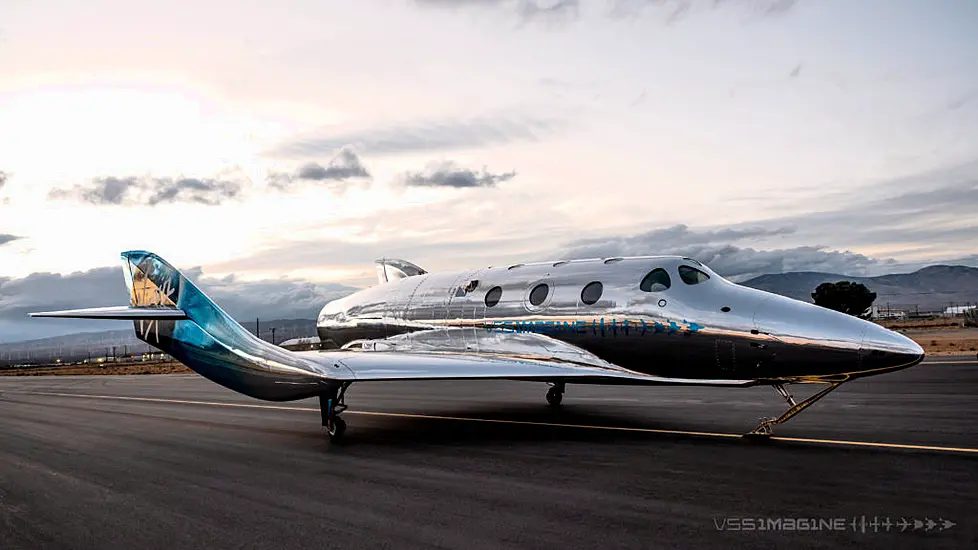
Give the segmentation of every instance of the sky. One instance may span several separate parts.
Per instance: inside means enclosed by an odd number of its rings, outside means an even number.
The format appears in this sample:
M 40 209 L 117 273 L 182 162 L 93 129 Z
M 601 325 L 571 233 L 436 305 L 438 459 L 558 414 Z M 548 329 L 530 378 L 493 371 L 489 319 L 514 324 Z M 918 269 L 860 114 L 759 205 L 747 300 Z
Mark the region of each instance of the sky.
M 245 3 L 228 1 L 144 3 L 4 0 L 0 5 L 0 342 L 75 329 L 23 319 L 31 308 L 113 305 L 126 300 L 117 253 L 131 249 L 151 250 L 191 273 L 205 290 L 237 299 L 237 314 L 312 315 L 327 298 L 375 283 L 373 259 L 398 256 L 432 271 L 550 259 L 675 253 L 694 256 L 735 281 L 764 273 L 807 270 L 859 275 L 905 272 L 933 263 L 978 264 L 978 3 L 966 0 L 352 0 Z

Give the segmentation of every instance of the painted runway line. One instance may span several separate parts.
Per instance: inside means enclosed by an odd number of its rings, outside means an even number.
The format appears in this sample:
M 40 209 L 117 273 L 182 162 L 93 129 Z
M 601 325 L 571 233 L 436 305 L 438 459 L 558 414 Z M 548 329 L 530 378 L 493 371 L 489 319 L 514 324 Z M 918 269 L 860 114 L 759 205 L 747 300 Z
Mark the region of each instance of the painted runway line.
M 348 410 L 342 414 L 388 417 L 458 421 L 581 429 L 662 434 L 720 438 L 742 438 L 743 434 L 629 427 L 607 426 L 495 419 L 374 411 L 354 411 Z M 48 396 L 159 403 L 279 410 L 310 412 L 320 413 L 318 408 L 189 400 L 105 395 L 47 392 L 23 392 L 24 394 Z M 801 443 L 895 449 L 978 454 L 978 448 L 940 446 L 845 440 L 770 436 L 769 440 Z

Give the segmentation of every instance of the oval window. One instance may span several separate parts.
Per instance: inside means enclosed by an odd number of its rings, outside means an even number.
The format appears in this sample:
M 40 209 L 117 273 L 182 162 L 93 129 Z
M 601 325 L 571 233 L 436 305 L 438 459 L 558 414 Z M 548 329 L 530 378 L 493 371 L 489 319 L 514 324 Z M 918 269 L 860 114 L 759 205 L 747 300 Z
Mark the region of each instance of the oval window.
M 647 292 L 661 292 L 671 287 L 671 280 L 667 271 L 661 268 L 656 268 L 645 276 L 641 282 L 640 287 L 641 290 Z
M 485 299 L 485 303 L 487 307 L 492 307 L 498 304 L 500 300 L 502 293 L 502 287 L 496 286 L 489 290 L 486 294 Z
M 681 265 L 678 269 L 681 280 L 688 285 L 695 285 L 703 282 L 711 278 L 707 274 L 695 268 L 689 266 Z
M 530 303 L 534 306 L 539 306 L 544 303 L 549 293 L 549 285 L 542 283 L 533 288 L 529 296 Z
M 601 297 L 603 290 L 603 283 L 596 281 L 588 284 L 584 287 L 581 293 L 581 300 L 584 304 L 591 305 L 595 304 Z

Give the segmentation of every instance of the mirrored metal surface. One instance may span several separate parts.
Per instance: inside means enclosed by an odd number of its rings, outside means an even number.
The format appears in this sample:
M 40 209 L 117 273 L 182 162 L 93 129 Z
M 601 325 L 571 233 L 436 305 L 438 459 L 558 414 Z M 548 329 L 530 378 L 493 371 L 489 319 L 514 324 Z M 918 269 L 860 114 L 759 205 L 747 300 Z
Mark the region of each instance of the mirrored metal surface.
M 320 339 L 331 350 L 293 353 L 263 341 L 246 331 L 169 264 L 150 252 L 133 251 L 123 254 L 130 308 L 48 313 L 95 318 L 110 316 L 133 319 L 137 335 L 217 383 L 254 397 L 273 400 L 296 399 L 333 392 L 352 381 L 433 378 L 505 378 L 582 383 L 743 385 L 813 382 L 834 383 L 911 366 L 923 359 L 923 350 L 908 338 L 869 322 L 823 308 L 731 283 L 697 261 L 673 256 L 556 261 L 430 274 L 411 263 L 393 259 L 378 262 L 380 284 L 325 305 L 317 320 Z
M 677 257 L 644 257 L 534 263 L 454 273 L 421 275 L 391 282 L 327 305 L 320 316 L 320 335 L 341 345 L 354 340 L 378 340 L 404 334 L 407 342 L 414 334 L 453 328 L 439 335 L 441 352 L 470 352 L 474 342 L 479 354 L 505 356 L 517 347 L 514 335 L 532 332 L 558 344 L 571 346 L 623 369 L 660 377 L 688 379 L 729 379 L 806 382 L 850 378 L 911 366 L 921 359 L 924 352 L 909 339 L 870 322 L 809 304 L 731 283 L 697 261 Z M 583 289 L 594 282 L 600 282 L 603 292 L 595 303 L 587 304 L 581 300 Z M 380 323 L 362 310 L 380 302 L 390 304 Z M 548 288 L 545 298 L 537 304 L 530 298 L 534 288 Z M 494 340 L 482 335 L 494 333 L 504 335 Z M 545 347 L 538 355 L 546 358 Z

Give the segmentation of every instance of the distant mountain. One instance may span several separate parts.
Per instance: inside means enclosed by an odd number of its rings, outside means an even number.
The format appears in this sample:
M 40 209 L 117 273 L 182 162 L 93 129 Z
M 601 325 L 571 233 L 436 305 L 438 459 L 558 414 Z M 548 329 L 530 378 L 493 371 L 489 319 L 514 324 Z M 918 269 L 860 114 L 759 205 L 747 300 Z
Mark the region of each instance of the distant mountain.
M 147 353 L 156 350 L 136 338 L 133 329 L 80 333 L 12 343 L 0 344 L 0 366 L 28 362 L 45 362 L 60 358 L 64 362 L 116 355 L 138 354 Z M 287 339 L 312 336 L 316 336 L 316 321 L 311 319 L 282 319 L 276 320 L 260 321 L 261 337 L 266 340 L 272 340 L 272 329 L 275 328 L 275 341 L 279 343 Z M 256 321 L 241 323 L 250 332 L 255 333 Z
M 813 272 L 798 272 L 764 275 L 751 279 L 740 284 L 801 300 L 811 302 L 811 294 L 820 283 L 845 280 L 862 283 L 877 294 L 876 305 L 883 306 L 889 303 L 889 307 L 923 311 L 933 311 L 942 310 L 950 304 L 978 304 L 978 268 L 962 266 L 937 265 L 927 267 L 911 273 L 886 275 L 874 277 L 854 277 L 836 274 Z

